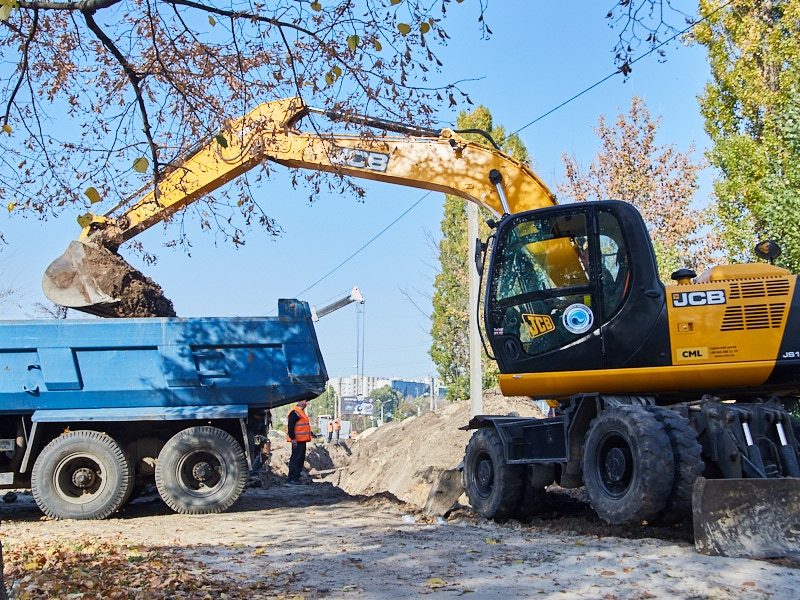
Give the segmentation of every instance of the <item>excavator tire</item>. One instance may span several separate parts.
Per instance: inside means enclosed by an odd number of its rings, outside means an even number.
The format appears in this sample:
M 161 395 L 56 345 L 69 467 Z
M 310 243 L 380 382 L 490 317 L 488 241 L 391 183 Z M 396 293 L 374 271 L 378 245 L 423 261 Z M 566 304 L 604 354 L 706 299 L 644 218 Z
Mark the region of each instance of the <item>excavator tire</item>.
M 475 431 L 466 447 L 464 469 L 464 481 L 467 495 L 474 511 L 482 517 L 497 520 L 503 520 L 514 517 L 519 509 L 523 497 L 524 474 L 523 467 L 519 465 L 510 465 L 506 463 L 502 441 L 497 431 L 493 428 L 482 428 Z
M 647 410 L 652 413 L 663 426 L 669 438 L 673 453 L 674 465 L 674 480 L 671 493 L 664 509 L 658 516 L 659 521 L 667 523 L 676 523 L 691 519 L 692 515 L 692 495 L 695 482 L 703 474 L 705 466 L 702 456 L 702 448 L 697 439 L 697 435 L 688 420 L 675 411 L 665 407 L 653 406 L 647 406 Z
M 555 464 L 533 464 L 525 466 L 525 478 L 522 499 L 514 518 L 521 520 L 527 520 L 541 511 L 545 500 L 546 492 L 546 487 L 555 481 Z
M 673 451 L 665 427 L 643 406 L 623 405 L 605 409 L 592 422 L 586 437 L 583 454 L 583 473 L 585 486 L 592 507 L 603 520 L 615 525 L 635 523 L 654 518 L 665 508 L 675 479 Z

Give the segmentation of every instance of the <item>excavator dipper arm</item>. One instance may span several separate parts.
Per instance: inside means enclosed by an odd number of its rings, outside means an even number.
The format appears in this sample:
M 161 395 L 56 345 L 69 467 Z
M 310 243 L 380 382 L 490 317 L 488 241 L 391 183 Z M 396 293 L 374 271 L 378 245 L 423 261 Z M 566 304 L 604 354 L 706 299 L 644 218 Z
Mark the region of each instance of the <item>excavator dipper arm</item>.
M 55 303 L 95 314 L 112 314 L 105 308 L 117 302 L 120 288 L 104 289 L 103 281 L 107 275 L 92 258 L 98 250 L 109 249 L 113 252 L 121 244 L 267 160 L 289 167 L 321 171 L 452 194 L 476 203 L 498 215 L 554 205 L 555 197 L 529 167 L 493 147 L 470 141 L 448 129 L 433 131 L 366 117 L 355 118 L 362 123 L 407 135 L 369 138 L 355 135 L 323 135 L 296 130 L 297 123 L 313 111 L 337 120 L 340 114 L 309 108 L 297 97 L 262 104 L 245 116 L 231 122 L 222 132 L 198 145 L 157 184 L 126 209 L 124 203 L 103 216 L 89 213 L 83 217 L 84 228 L 78 241 L 91 250 L 71 244 L 70 249 L 48 267 L 43 280 L 44 293 Z

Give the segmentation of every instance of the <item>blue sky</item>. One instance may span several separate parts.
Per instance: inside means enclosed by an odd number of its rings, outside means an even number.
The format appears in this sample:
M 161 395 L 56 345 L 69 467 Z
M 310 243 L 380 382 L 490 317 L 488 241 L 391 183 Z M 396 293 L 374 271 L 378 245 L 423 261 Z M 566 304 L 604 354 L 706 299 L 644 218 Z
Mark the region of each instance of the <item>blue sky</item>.
M 277 166 L 275 177 L 255 191 L 261 205 L 285 229 L 282 237 L 272 238 L 253 230 L 243 248 L 235 249 L 194 226 L 192 255 L 164 247 L 167 237 L 158 225 L 137 238 L 160 259 L 156 265 L 145 267 L 131 257 L 131 262 L 160 284 L 181 316 L 275 315 L 278 298 L 299 297 L 320 308 L 359 286 L 367 302 L 359 309 L 352 305 L 321 319 L 316 327 L 330 376 L 334 377 L 362 373 L 382 377 L 423 378 L 435 371 L 428 354 L 430 297 L 436 270 L 435 245 L 438 241 L 444 196 L 408 188 L 366 182 L 367 195 L 363 202 L 336 195 L 322 195 L 309 205 L 307 189 L 291 187 L 287 170 Z M 698 159 L 708 143 L 696 100 L 709 76 L 704 49 L 674 43 L 666 48 L 666 61 L 654 55 L 637 62 L 630 77 L 616 76 L 529 127 L 524 126 L 614 71 L 612 50 L 617 35 L 605 18 L 609 5 L 586 1 L 518 1 L 491 2 L 485 18 L 494 35 L 481 41 L 476 2 L 450 3 L 447 24 L 452 43 L 439 52 L 443 65 L 442 80 L 460 81 L 475 105 L 483 104 L 491 110 L 495 123 L 520 133 L 533 159 L 536 171 L 553 190 L 563 176 L 562 153 L 574 154 L 586 168 L 599 145 L 593 130 L 601 113 L 613 121 L 619 109 L 627 112 L 632 95 L 643 97 L 652 116 L 663 119 L 657 142 L 686 150 L 694 142 Z M 0 318 L 24 318 L 31 315 L 34 302 L 45 302 L 39 282 L 46 267 L 79 233 L 77 210 L 46 222 L 2 214 L 0 228 L 9 244 L 0 251 L 0 288 L 14 287 L 21 308 L 5 307 Z M 702 202 L 710 192 L 710 175 L 704 172 L 697 200 Z M 453 124 L 456 112 L 442 109 L 440 125 Z

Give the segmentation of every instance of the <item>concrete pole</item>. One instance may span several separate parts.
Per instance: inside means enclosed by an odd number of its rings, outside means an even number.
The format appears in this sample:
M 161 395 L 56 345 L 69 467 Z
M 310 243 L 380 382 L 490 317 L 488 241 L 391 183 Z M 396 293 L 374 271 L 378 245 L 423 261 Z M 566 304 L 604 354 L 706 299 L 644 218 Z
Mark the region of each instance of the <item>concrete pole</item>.
M 483 412 L 482 400 L 482 369 L 481 358 L 482 349 L 478 327 L 478 316 L 477 311 L 479 296 L 479 279 L 474 259 L 476 246 L 476 241 L 478 237 L 478 206 L 472 202 L 467 202 L 469 250 L 468 262 L 469 282 L 469 346 L 470 368 L 470 412 L 473 417 Z

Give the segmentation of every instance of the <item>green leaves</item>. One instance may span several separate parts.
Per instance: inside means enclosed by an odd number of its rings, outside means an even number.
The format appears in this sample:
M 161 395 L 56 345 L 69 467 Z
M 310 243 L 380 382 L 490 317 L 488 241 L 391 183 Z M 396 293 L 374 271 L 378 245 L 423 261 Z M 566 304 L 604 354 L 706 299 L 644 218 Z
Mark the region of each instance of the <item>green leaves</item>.
M 313 3 L 312 1 L 310 5 L 313 11 L 319 12 L 322 11 L 322 6 L 320 2 L 314 1 Z
M 142 157 L 139 157 L 133 160 L 133 170 L 139 173 L 146 173 L 149 167 L 149 162 L 146 158 Z
M 90 187 L 85 190 L 84 194 L 89 200 L 91 204 L 94 204 L 102 201 L 102 198 L 99 193 L 95 187 Z
M 411 32 L 411 26 L 405 23 L 399 23 L 397 26 L 398 31 L 404 36 Z
M 19 8 L 18 3 L 14 0 L 0 0 L 0 21 L 6 21 L 10 16 L 12 9 Z
M 354 33 L 347 38 L 347 42 L 348 48 L 352 51 L 356 50 L 360 42 L 360 37 Z
M 325 76 L 325 80 L 327 85 L 332 85 L 342 74 L 342 69 L 336 64 Z

